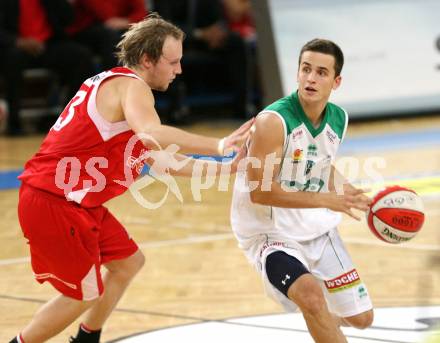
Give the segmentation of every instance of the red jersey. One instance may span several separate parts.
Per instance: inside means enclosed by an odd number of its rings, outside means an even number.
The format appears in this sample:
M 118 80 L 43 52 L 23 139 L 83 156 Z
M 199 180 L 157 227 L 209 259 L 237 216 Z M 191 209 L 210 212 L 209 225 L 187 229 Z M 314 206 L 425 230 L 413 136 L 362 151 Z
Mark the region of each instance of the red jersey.
M 111 123 L 104 119 L 98 112 L 96 104 L 96 96 L 99 85 L 106 79 L 117 76 L 140 78 L 128 68 L 118 67 L 101 73 L 86 80 L 58 118 L 41 145 L 40 150 L 26 163 L 25 168 L 19 179 L 31 186 L 66 198 L 67 200 L 76 202 L 84 207 L 95 207 L 123 193 L 142 171 L 147 150 L 128 125 L 126 121 Z

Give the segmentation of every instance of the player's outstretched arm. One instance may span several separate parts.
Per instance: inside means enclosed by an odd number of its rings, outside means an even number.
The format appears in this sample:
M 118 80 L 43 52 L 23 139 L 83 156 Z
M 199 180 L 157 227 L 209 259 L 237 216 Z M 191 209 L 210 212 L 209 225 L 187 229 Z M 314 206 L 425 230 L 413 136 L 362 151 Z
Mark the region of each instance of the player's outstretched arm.
M 181 152 L 209 155 L 217 155 L 231 149 L 235 151 L 239 151 L 239 146 L 247 139 L 252 122 L 252 120 L 248 121 L 228 136 L 222 139 L 195 134 L 170 126 L 162 125 L 158 115 L 154 107 L 154 98 L 150 88 L 146 84 L 139 80 L 126 78 L 126 87 L 121 88 L 121 104 L 126 120 L 135 133 L 140 134 L 145 145 L 153 149 L 163 148 L 164 149 L 171 144 L 175 144 L 179 146 Z M 145 138 L 150 135 L 151 139 Z
M 246 155 L 246 148 L 243 146 L 237 153 L 233 159 L 225 162 L 218 162 L 213 160 L 197 159 L 181 154 L 172 152 L 165 150 L 149 150 L 147 162 L 150 166 L 150 170 L 155 174 L 164 175 L 168 174 L 173 176 L 194 177 L 204 178 L 209 177 L 216 177 L 225 174 L 225 175 L 236 173 L 241 162 Z
M 323 193 L 296 191 L 289 191 L 284 189 L 275 179 L 279 173 L 284 144 L 285 134 L 283 124 L 280 118 L 276 115 L 272 113 L 263 113 L 257 117 L 255 124 L 255 130 L 252 136 L 249 149 L 247 168 L 247 175 L 249 183 L 252 189 L 250 195 L 252 202 L 264 205 L 288 208 L 328 208 L 335 211 L 343 212 L 358 220 L 359 218 L 351 212 L 351 208 L 366 209 L 367 204 L 362 203 L 363 190 L 350 191 L 340 195 L 335 192 Z

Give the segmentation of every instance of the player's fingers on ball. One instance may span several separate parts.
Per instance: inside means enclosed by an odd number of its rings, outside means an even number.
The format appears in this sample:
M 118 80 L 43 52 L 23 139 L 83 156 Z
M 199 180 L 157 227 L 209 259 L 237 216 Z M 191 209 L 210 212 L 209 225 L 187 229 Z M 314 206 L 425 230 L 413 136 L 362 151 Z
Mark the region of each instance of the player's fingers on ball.
M 354 206 L 353 207 L 359 210 L 366 211 L 368 210 L 369 206 L 367 205 L 360 204 L 360 205 L 358 204 Z
M 359 195 L 358 197 L 357 195 L 357 202 L 361 203 L 362 204 L 369 205 L 371 201 L 372 200 L 367 197 L 363 195 Z
M 354 208 L 359 209 L 359 208 L 361 205 L 354 201 L 353 202 L 349 202 L 348 201 L 347 206 L 349 209 Z
M 367 196 L 363 195 L 364 202 L 368 204 L 370 204 L 372 202 L 372 198 L 371 198 Z

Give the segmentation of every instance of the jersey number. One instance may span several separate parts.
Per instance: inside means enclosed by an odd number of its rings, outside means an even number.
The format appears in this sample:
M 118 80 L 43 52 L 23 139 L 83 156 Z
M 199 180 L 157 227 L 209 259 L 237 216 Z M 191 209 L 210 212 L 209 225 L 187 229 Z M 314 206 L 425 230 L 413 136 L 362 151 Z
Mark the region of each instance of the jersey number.
M 67 106 L 63 112 L 63 114 L 67 111 L 67 115 L 63 118 L 61 114 L 52 128 L 56 131 L 59 131 L 64 127 L 72 120 L 75 113 L 75 107 L 83 102 L 86 96 L 87 92 L 82 90 L 79 90 L 75 95 L 71 101 Z

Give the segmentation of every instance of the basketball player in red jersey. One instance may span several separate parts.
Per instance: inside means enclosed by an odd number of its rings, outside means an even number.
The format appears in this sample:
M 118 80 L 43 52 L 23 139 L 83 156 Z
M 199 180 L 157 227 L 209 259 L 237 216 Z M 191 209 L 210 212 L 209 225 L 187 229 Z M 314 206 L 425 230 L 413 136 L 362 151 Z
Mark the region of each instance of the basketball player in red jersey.
M 50 282 L 61 294 L 44 305 L 35 315 L 32 320 L 11 342 L 37 343 L 45 341 L 59 333 L 88 309 L 74 342 L 99 342 L 102 327 L 130 282 L 144 264 L 144 256 L 122 226 L 102 204 L 106 201 L 123 193 L 139 174 L 145 162 L 177 175 L 190 176 L 195 162 L 182 155 L 167 153 L 166 147 L 175 143 L 185 152 L 200 154 L 216 154 L 224 149 L 235 149 L 248 135 L 251 121 L 221 140 L 189 133 L 179 129 L 162 125 L 154 107 L 152 89 L 165 91 L 181 70 L 183 32 L 178 28 L 154 14 L 131 27 L 119 44 L 119 58 L 124 66 L 112 69 L 86 80 L 61 114 L 43 142 L 37 154 L 28 161 L 22 174 L 18 210 L 21 227 L 30 247 L 32 268 L 38 282 Z M 166 149 L 155 155 L 148 153 L 159 147 Z M 178 170 L 173 169 L 178 161 L 184 166 Z M 239 157 L 231 163 L 235 172 Z M 101 276 L 101 264 L 107 269 L 105 275 Z

